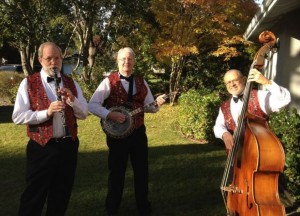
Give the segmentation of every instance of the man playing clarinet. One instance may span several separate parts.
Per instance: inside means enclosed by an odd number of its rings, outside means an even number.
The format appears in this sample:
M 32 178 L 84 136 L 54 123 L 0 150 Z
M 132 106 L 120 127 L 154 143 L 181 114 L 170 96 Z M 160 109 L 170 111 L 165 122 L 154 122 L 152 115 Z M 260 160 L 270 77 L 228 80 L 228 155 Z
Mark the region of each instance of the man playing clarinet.
M 26 151 L 26 187 L 20 199 L 19 216 L 38 216 L 42 214 L 43 206 L 47 200 L 47 205 L 46 216 L 61 216 L 65 214 L 71 194 L 74 181 L 76 167 L 79 142 L 77 135 L 77 119 L 85 119 L 88 114 L 88 110 L 87 103 L 78 84 L 72 79 L 60 73 L 62 66 L 62 54 L 61 49 L 54 43 L 50 42 L 46 42 L 40 45 L 38 52 L 38 59 L 42 66 L 41 71 L 25 78 L 21 83 L 18 90 L 12 118 L 15 124 L 27 124 L 27 134 L 29 138 Z

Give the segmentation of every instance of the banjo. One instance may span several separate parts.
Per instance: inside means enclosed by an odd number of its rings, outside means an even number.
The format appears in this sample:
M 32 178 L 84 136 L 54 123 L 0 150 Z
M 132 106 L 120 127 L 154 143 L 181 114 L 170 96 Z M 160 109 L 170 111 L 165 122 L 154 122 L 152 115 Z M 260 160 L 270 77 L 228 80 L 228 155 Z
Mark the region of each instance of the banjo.
M 123 123 L 119 123 L 109 119 L 101 119 L 101 125 L 104 132 L 109 136 L 117 139 L 121 139 L 126 137 L 130 135 L 134 130 L 135 121 L 134 116 L 139 113 L 144 111 L 148 108 L 154 105 L 157 105 L 157 101 L 155 101 L 150 103 L 136 109 L 132 110 L 132 111 L 127 108 L 123 106 L 118 106 L 112 107 L 108 110 L 112 112 L 119 112 L 125 115 L 126 119 Z M 167 99 L 168 98 L 175 93 L 171 93 L 164 96 L 163 99 Z

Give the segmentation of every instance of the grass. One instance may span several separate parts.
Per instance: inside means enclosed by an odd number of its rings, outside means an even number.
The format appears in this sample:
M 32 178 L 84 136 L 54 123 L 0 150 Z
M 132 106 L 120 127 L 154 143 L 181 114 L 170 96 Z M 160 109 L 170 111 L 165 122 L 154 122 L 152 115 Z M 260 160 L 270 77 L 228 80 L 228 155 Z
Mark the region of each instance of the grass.
M 178 107 L 172 107 L 165 105 L 158 114 L 146 114 L 146 123 L 149 142 L 149 166 L 150 170 L 149 195 L 152 205 L 154 216 L 214 216 L 225 215 L 225 209 L 219 188 L 224 168 L 226 157 L 223 146 L 215 144 L 201 144 L 183 137 L 177 130 L 176 115 Z M 104 204 L 106 195 L 108 170 L 107 165 L 107 158 L 108 154 L 104 134 L 99 124 L 99 119 L 92 115 L 83 121 L 79 121 L 79 131 L 80 145 L 77 172 L 74 188 L 66 216 L 104 216 Z M 25 126 L 19 126 L 9 122 L 0 123 L 0 167 L 1 183 L 0 215 L 11 216 L 16 215 L 19 203 L 19 198 L 24 188 L 25 150 L 28 139 L 25 132 Z M 135 204 L 133 185 L 133 175 L 129 162 L 122 203 L 120 211 L 120 216 L 136 216 L 137 212 Z

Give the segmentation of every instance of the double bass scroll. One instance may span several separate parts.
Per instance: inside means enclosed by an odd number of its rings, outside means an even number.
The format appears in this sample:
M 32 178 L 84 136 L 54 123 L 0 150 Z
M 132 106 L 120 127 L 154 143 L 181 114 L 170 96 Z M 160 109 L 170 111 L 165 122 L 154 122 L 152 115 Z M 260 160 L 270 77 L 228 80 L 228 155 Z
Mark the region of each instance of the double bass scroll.
M 251 89 L 252 91 L 252 82 L 247 82 L 243 94 L 243 106 L 239 117 L 237 126 L 233 133 L 234 145 L 228 155 L 224 172 L 220 188 L 227 212 L 227 216 L 285 216 L 285 209 L 279 198 L 278 187 L 278 182 L 279 174 L 283 171 L 284 165 L 284 152 L 281 143 L 274 133 L 270 129 L 268 125 L 267 120 L 257 116 L 248 113 L 248 105 Z M 267 58 L 268 61 L 269 54 L 276 50 L 276 37 L 271 31 L 265 31 L 260 34 L 259 39 L 263 45 L 256 54 L 250 69 L 262 69 Z

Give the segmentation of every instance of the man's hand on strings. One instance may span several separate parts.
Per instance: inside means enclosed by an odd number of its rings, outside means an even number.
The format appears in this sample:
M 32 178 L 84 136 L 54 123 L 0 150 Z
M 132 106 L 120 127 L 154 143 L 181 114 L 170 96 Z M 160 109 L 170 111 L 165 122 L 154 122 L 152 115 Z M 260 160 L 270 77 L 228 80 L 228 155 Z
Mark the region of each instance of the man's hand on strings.
M 120 123 L 120 124 L 125 122 L 126 118 L 126 117 L 123 113 L 119 112 L 111 111 L 113 112 L 110 112 L 107 117 L 107 118 L 112 120 L 118 123 Z
M 165 103 L 165 99 L 163 98 L 167 95 L 165 94 L 161 95 L 156 98 L 157 105 L 160 106 L 164 103 Z
M 225 145 L 226 151 L 229 152 L 232 148 L 234 144 L 234 142 L 232 134 L 228 132 L 225 132 L 222 137 L 223 140 Z
M 251 82 L 255 82 L 260 84 L 265 85 L 271 84 L 271 81 L 264 76 L 261 72 L 256 69 L 251 69 L 248 77 L 248 81 Z

